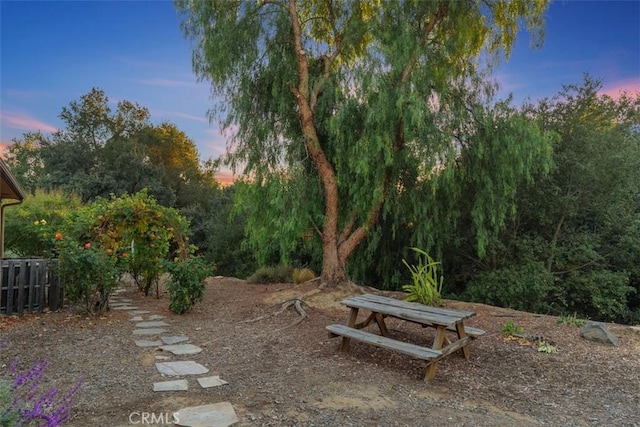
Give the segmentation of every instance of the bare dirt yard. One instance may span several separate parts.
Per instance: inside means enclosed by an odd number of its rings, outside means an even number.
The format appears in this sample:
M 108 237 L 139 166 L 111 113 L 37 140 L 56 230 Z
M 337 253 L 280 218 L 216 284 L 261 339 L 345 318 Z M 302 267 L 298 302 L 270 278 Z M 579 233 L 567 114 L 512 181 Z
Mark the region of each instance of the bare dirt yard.
M 68 390 L 82 377 L 83 385 L 75 403 L 71 426 L 121 426 L 141 424 L 140 418 L 130 418 L 131 413 L 170 413 L 184 407 L 230 401 L 242 426 L 541 426 L 640 426 L 640 332 L 622 325 L 607 325 L 621 340 L 617 348 L 582 340 L 577 327 L 557 323 L 557 318 L 476 304 L 445 300 L 444 306 L 477 312 L 467 324 L 486 330 L 487 334 L 472 341 L 470 360 L 455 353 L 439 363 L 434 382 L 424 383 L 425 361 L 353 341 L 349 353 L 339 352 L 340 338 L 329 338 L 324 328 L 331 323 L 346 323 L 349 311 L 339 303 L 344 297 L 373 290 L 350 286 L 307 295 L 303 307 L 309 317 L 296 324 L 302 318 L 292 307 L 277 315 L 282 302 L 309 293 L 317 287 L 316 283 L 257 285 L 230 278 L 212 278 L 207 281 L 205 301 L 183 316 L 170 313 L 166 294 L 160 299 L 142 296 L 131 289 L 122 294 L 140 308 L 164 316 L 172 335 L 187 334 L 193 344 L 204 348 L 200 354 L 171 358 L 197 361 L 230 384 L 205 390 L 190 378 L 188 392 L 153 393 L 151 383 L 164 380 L 155 368 L 156 356 L 168 354 L 154 348 L 143 348 L 135 346 L 131 316 L 123 311 L 110 311 L 99 317 L 88 317 L 67 311 L 21 316 L 0 316 L 0 340 L 6 344 L 0 351 L 0 373 L 17 357 L 21 368 L 27 368 L 35 361 L 50 357 L 45 385 Z M 388 322 L 393 338 L 429 345 L 434 330 L 397 320 Z M 555 354 L 540 353 L 530 339 L 509 340 L 500 331 L 508 320 L 524 328 L 524 335 L 540 336 L 560 350 Z M 400 298 L 401 293 L 383 293 Z

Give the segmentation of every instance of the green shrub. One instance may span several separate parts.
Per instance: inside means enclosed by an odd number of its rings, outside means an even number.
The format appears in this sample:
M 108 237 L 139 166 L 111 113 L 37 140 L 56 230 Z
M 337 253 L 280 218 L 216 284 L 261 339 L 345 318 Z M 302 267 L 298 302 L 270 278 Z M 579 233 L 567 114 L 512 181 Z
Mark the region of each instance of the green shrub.
M 119 283 L 119 279 L 126 267 L 127 253 L 114 253 L 89 242 L 79 245 L 75 239 L 64 237 L 58 241 L 59 265 L 59 273 L 61 281 L 65 287 L 65 294 L 71 304 L 80 304 L 87 313 L 100 313 L 106 308 L 110 295 Z
M 572 314 L 574 315 L 563 315 L 558 318 L 557 323 L 560 324 L 566 324 L 571 326 L 580 327 L 584 326 L 586 324 L 586 320 L 578 318 L 576 313 Z
M 519 310 L 537 312 L 548 312 L 550 308 L 548 296 L 554 291 L 554 278 L 545 268 L 542 264 L 536 263 L 516 266 L 480 273 L 469 282 L 466 289 L 462 295 L 462 299 Z
M 205 286 L 203 280 L 212 275 L 212 268 L 205 263 L 201 258 L 193 257 L 183 261 L 166 263 L 166 268 L 171 276 L 171 280 L 166 284 L 169 291 L 170 303 L 169 309 L 173 312 L 179 314 L 183 314 L 192 308 L 195 303 L 203 301 Z
M 435 261 L 424 251 L 418 248 L 411 249 L 418 254 L 419 261 L 418 266 L 409 265 L 406 260 L 402 260 L 405 266 L 410 270 L 413 282 L 403 286 L 403 290 L 408 293 L 406 300 L 423 304 L 436 306 L 441 304 L 441 296 L 443 281 L 443 276 L 438 274 L 437 267 L 440 263 Z M 424 262 L 422 257 L 424 255 Z
M 55 257 L 55 243 L 54 236 L 61 226 L 66 216 L 75 208 L 80 206 L 80 199 L 76 196 L 64 194 L 60 190 L 47 192 L 39 190 L 33 196 L 29 195 L 22 204 L 7 209 L 5 213 L 5 248 L 8 253 L 12 253 L 18 256 L 29 257 L 42 257 L 46 258 Z
M 308 268 L 304 268 L 300 269 L 298 268 L 294 268 L 291 274 L 292 279 L 295 284 L 303 283 L 313 279 L 316 277 L 312 270 Z
M 594 271 L 576 272 L 565 277 L 560 288 L 563 292 L 565 305 L 561 308 L 563 312 L 574 312 L 585 317 L 596 320 L 605 320 L 628 321 L 631 316 L 627 303 L 628 297 L 637 291 L 629 285 L 629 279 L 628 274 L 621 272 L 615 272 L 606 270 Z
M 525 330 L 521 327 L 516 325 L 511 321 L 510 320 L 505 323 L 505 324 L 501 330 L 502 333 L 509 336 L 514 336 L 522 334 Z
M 283 265 L 276 265 L 278 266 L 261 267 L 246 280 L 250 283 L 262 284 L 273 283 L 292 283 L 292 270 L 290 267 Z

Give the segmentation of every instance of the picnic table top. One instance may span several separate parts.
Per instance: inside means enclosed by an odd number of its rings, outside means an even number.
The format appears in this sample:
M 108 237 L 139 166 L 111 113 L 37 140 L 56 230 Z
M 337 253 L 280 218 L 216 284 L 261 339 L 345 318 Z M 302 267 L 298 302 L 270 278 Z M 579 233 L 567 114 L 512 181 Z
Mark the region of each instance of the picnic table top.
M 452 327 L 475 315 L 474 312 L 458 310 L 429 306 L 417 303 L 404 301 L 393 298 L 370 294 L 365 294 L 351 297 L 344 300 L 341 303 L 350 308 L 365 309 L 378 313 L 426 325 Z

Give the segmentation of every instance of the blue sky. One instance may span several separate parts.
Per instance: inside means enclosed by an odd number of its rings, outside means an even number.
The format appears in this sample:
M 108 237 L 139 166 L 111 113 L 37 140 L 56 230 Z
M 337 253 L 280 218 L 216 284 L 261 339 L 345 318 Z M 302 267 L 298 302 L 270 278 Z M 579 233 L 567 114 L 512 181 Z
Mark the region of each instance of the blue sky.
M 198 83 L 192 71 L 190 42 L 183 37 L 173 2 L 165 1 L 57 1 L 37 2 L 0 0 L 0 144 L 5 145 L 25 132 L 38 130 L 48 133 L 63 125 L 58 117 L 61 108 L 97 86 L 104 91 L 113 103 L 125 99 L 149 108 L 154 124 L 166 120 L 175 124 L 196 143 L 202 160 L 217 157 L 225 151 L 225 139 L 215 123 L 210 125 L 205 115 L 212 104 L 209 83 Z M 534 100 L 557 93 L 563 84 L 580 83 L 585 72 L 604 80 L 604 91 L 615 96 L 620 90 L 640 91 L 640 0 L 628 1 L 558 1 L 552 4 L 547 15 L 546 34 L 542 50 L 531 50 L 528 34 L 521 34 L 509 61 L 500 65 L 494 74 L 502 86 L 501 96 L 512 92 L 517 105 L 527 98 Z

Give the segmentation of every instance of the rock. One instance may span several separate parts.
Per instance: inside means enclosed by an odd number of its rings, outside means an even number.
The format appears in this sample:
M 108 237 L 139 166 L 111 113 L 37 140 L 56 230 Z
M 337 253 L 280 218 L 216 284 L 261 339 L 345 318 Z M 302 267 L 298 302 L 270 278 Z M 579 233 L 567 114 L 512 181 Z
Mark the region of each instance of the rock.
M 153 392 L 168 391 L 184 391 L 188 390 L 188 384 L 187 380 L 176 380 L 172 381 L 159 382 L 153 383 Z
M 161 339 L 163 343 L 168 345 L 175 344 L 189 340 L 189 337 L 185 335 L 184 335 L 179 336 L 161 337 Z
M 197 378 L 198 383 L 199 383 L 202 388 L 208 388 L 225 385 L 229 383 L 225 380 L 221 380 L 219 376 L 210 376 L 212 377 L 207 377 Z
M 220 403 L 184 408 L 179 410 L 175 415 L 176 420 L 174 424 L 179 426 L 188 427 L 227 427 L 239 422 L 239 420 L 232 405 L 228 402 L 220 402 Z
M 613 346 L 617 346 L 619 343 L 619 339 L 614 335 L 606 329 L 605 325 L 601 323 L 589 322 L 581 331 L 580 333 L 582 337 L 588 340 Z
M 165 327 L 170 326 L 170 325 L 163 321 L 144 321 L 139 323 L 138 324 L 137 322 L 136 327 L 141 328 L 152 328 Z
M 168 330 L 167 329 L 157 328 L 143 328 L 141 329 L 137 329 L 133 331 L 134 336 L 135 335 L 157 335 L 162 334 L 168 332 Z
M 162 345 L 162 342 L 158 340 L 136 340 L 135 343 L 138 347 L 156 347 Z
M 197 354 L 203 351 L 201 348 L 191 344 L 178 344 L 174 345 L 165 345 L 160 347 L 160 349 L 166 351 L 170 352 L 175 355 L 186 355 Z
M 164 375 L 174 376 L 189 375 L 197 375 L 209 372 L 209 369 L 193 361 L 176 361 L 174 362 L 157 362 L 156 367 L 159 372 Z

